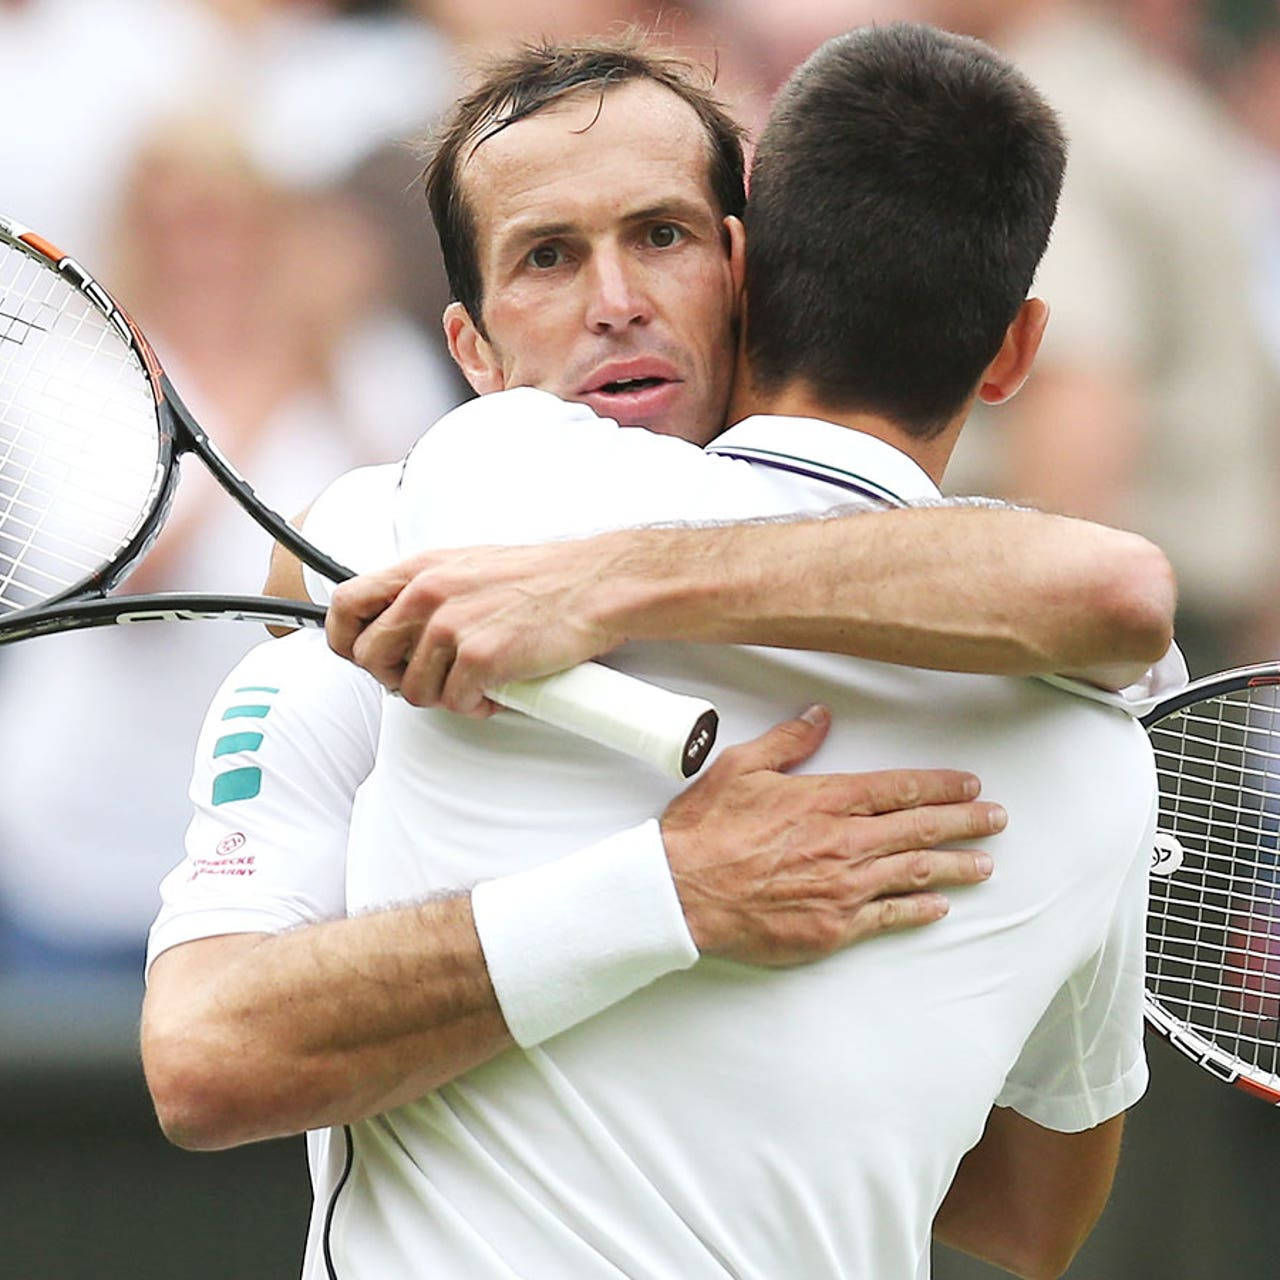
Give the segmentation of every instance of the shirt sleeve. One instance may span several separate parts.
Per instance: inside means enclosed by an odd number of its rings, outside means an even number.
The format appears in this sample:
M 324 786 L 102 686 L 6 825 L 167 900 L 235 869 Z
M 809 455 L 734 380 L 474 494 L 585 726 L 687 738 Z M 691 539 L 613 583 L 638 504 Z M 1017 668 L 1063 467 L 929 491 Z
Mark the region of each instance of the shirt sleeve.
M 395 563 L 400 558 L 396 553 L 390 512 L 398 489 L 403 463 L 397 462 L 358 468 L 344 474 L 327 487 L 312 505 L 303 522 L 302 531 L 309 541 L 346 567 L 359 574 Z M 308 594 L 313 601 L 327 605 L 331 599 L 334 583 L 304 564 L 303 575 Z
M 1120 690 L 1113 692 L 1067 676 L 1047 675 L 1037 678 L 1068 693 L 1117 708 L 1135 717 L 1140 717 L 1150 711 L 1155 704 L 1184 688 L 1190 679 L 1184 656 L 1176 643 L 1171 643 L 1164 656 L 1136 681 Z
M 193 939 L 240 932 L 275 932 L 300 924 L 345 915 L 345 846 L 355 792 L 374 764 L 381 709 L 381 691 L 372 677 L 332 653 L 319 633 L 303 632 L 257 646 L 234 668 L 213 699 L 199 736 L 190 789 L 194 812 L 185 837 L 186 856 L 161 882 L 161 909 L 149 934 L 147 968 L 166 949 Z
M 1063 1132 L 1079 1132 L 1093 1127 L 1131 1107 L 1145 1092 L 1148 1076 L 1143 1037 L 1143 1001 L 1145 966 L 1145 934 L 1150 850 L 1158 811 L 1153 807 L 1143 840 L 1124 879 L 1103 945 L 1062 985 L 1025 1044 L 995 1104 L 1011 1108 L 1043 1127 Z

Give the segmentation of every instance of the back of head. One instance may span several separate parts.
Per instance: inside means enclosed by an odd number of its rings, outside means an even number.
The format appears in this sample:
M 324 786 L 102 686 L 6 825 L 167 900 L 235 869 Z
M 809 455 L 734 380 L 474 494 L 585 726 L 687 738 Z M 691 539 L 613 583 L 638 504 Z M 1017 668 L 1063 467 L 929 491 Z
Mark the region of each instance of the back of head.
M 827 42 L 796 71 L 779 96 L 756 151 L 747 210 L 747 350 L 755 383 L 766 392 L 797 381 L 829 409 L 879 414 L 921 439 L 939 433 L 964 407 L 1028 293 L 1054 218 L 1065 162 L 1065 142 L 1053 112 L 1024 77 L 991 49 L 977 41 L 916 24 L 863 28 Z

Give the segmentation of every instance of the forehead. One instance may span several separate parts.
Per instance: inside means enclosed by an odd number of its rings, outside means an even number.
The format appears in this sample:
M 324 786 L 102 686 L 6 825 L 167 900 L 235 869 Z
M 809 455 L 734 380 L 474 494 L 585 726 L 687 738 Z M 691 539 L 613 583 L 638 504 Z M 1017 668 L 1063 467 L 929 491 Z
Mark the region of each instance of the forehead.
M 526 221 L 591 225 L 605 223 L 629 208 L 675 198 L 701 203 L 714 213 L 714 201 L 709 182 L 710 139 L 694 108 L 669 90 L 651 81 L 633 80 L 603 90 L 587 86 L 486 140 L 463 165 L 460 186 L 475 218 L 481 256 L 485 256 L 486 240 L 505 234 Z

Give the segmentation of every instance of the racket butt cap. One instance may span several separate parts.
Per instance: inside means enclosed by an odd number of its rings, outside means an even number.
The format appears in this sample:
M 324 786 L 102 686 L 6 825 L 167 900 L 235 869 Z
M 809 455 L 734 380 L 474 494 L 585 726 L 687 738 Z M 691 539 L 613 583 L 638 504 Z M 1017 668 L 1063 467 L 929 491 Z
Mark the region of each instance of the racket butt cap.
M 695 722 L 686 741 L 681 760 L 681 770 L 683 777 L 689 778 L 697 774 L 713 749 L 718 731 L 719 716 L 713 707 L 702 713 Z

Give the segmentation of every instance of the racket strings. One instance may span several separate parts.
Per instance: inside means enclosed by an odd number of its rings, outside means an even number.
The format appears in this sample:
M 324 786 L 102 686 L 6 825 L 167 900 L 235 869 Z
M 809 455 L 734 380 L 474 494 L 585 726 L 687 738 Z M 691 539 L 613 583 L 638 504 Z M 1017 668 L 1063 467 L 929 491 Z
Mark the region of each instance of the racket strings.
M 1208 698 L 1158 722 L 1151 730 L 1160 784 L 1159 840 L 1173 838 L 1180 861 L 1168 874 L 1153 873 L 1147 937 L 1148 996 L 1186 1031 L 1251 1079 L 1280 1087 L 1280 693 L 1275 686 L 1260 686 Z
M 154 501 L 159 448 L 154 402 L 146 375 L 132 349 L 109 320 L 56 271 L 10 243 L 0 241 L 0 615 L 46 602 L 98 573 L 131 538 Z

